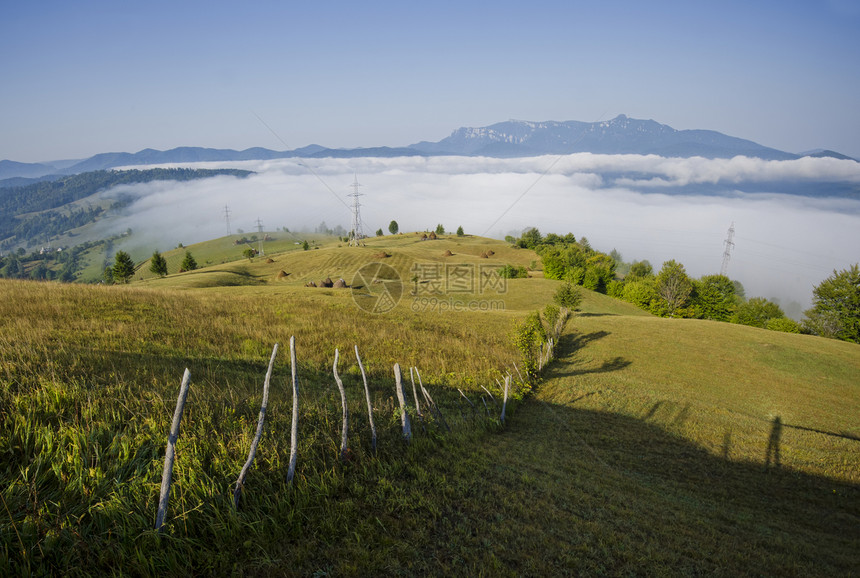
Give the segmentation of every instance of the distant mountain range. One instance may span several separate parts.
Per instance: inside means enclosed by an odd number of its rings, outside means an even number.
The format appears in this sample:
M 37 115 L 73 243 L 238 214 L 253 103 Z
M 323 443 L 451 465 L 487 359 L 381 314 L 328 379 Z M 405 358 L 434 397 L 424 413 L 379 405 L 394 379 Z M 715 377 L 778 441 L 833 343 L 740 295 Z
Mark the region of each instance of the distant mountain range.
M 438 142 L 423 141 L 409 146 L 396 148 L 384 147 L 345 149 L 330 149 L 316 144 L 288 151 L 277 151 L 256 147 L 241 151 L 195 147 L 180 147 L 165 151 L 145 149 L 136 153 L 102 153 L 78 162 L 60 161 L 56 163 L 23 163 L 7 160 L 0 161 L 0 186 L 20 186 L 40 180 L 50 180 L 61 176 L 122 166 L 219 161 L 265 160 L 283 158 L 435 156 L 442 155 L 465 156 L 520 157 L 551 154 L 555 155 L 588 152 L 604 154 L 653 154 L 668 157 L 684 157 L 729 158 L 740 155 L 771 160 L 788 160 L 809 156 L 851 159 L 837 152 L 819 149 L 805 154 L 795 154 L 763 146 L 751 141 L 708 130 L 678 130 L 655 121 L 634 119 L 620 115 L 612 120 L 599 122 L 557 121 L 536 122 L 511 120 L 484 127 L 462 127 Z

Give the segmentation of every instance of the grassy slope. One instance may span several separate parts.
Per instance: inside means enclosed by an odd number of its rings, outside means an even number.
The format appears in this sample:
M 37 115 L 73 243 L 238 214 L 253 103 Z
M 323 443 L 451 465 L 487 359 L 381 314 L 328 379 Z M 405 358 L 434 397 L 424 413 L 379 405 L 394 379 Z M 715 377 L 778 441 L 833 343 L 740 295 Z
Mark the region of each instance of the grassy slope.
M 446 261 L 440 254 L 449 247 L 458 261 L 479 263 L 483 240 L 453 239 L 422 244 L 405 235 L 372 242 L 366 250 L 335 247 L 238 262 L 124 288 L 92 288 L 23 283 L 0 283 L 0 334 L 4 459 L 2 495 L 10 517 L 1 520 L 0 568 L 135 568 L 140 572 L 261 573 L 545 575 L 563 573 L 663 573 L 847 575 L 858 567 L 860 500 L 858 422 L 860 347 L 838 342 L 714 323 L 653 318 L 619 301 L 589 293 L 537 395 L 518 408 L 504 431 L 465 420 L 450 435 L 430 426 L 400 455 L 389 364 L 417 365 L 454 423 L 461 413 L 443 385 L 488 386 L 516 358 L 506 338 L 512 321 L 549 300 L 557 283 L 541 279 L 515 280 L 507 286 L 503 313 L 414 313 L 408 296 L 388 315 L 368 315 L 355 308 L 349 291 L 303 288 L 305 280 L 344 275 L 385 246 L 391 264 L 405 275 L 413 259 Z M 273 391 L 267 432 L 240 512 L 229 513 L 229 491 L 252 435 L 268 346 L 297 334 L 308 410 L 303 411 L 298 483 L 290 490 L 282 483 L 288 450 L 289 398 L 283 383 Z M 326 370 L 334 346 L 345 350 L 358 341 L 370 370 L 381 435 L 380 455 L 370 456 L 357 367 L 345 354 L 342 365 L 354 420 L 353 462 L 337 465 L 338 407 Z M 151 532 L 164 440 L 181 369 L 188 364 L 196 376 L 191 409 L 185 417 L 167 541 Z M 495 244 L 499 263 L 527 264 L 534 256 Z M 217 286 L 241 270 L 255 283 L 244 287 Z M 770 441 L 780 446 L 780 467 L 764 467 Z M 285 281 L 273 277 L 280 269 L 292 273 Z M 275 375 L 288 373 L 283 355 Z

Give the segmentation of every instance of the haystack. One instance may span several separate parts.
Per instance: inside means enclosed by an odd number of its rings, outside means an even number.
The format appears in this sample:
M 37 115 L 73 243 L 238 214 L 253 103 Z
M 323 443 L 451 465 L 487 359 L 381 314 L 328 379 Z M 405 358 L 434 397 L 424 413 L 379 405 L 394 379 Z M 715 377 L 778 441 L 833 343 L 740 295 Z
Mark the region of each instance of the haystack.
M 322 287 L 330 288 L 333 286 L 333 282 L 329 276 L 325 280 L 321 281 L 319 286 Z
M 266 263 L 269 264 L 274 263 L 274 260 L 270 258 L 267 258 Z
M 282 270 L 278 272 L 279 273 L 275 276 L 279 279 L 282 279 L 287 277 L 289 274 Z
M 443 256 L 448 257 L 448 256 L 452 256 L 454 255 L 450 250 L 446 250 L 443 254 Z
M 334 282 L 333 288 L 337 288 L 349 288 L 348 287 L 344 279 L 341 278 Z
M 428 238 L 431 240 L 433 240 L 437 239 L 437 236 L 435 232 L 431 231 Z
M 388 253 L 384 251 L 383 251 L 373 255 L 373 258 L 380 259 L 391 257 L 391 254 Z
M 316 283 L 314 281 L 310 281 L 304 286 L 307 287 L 317 287 Z

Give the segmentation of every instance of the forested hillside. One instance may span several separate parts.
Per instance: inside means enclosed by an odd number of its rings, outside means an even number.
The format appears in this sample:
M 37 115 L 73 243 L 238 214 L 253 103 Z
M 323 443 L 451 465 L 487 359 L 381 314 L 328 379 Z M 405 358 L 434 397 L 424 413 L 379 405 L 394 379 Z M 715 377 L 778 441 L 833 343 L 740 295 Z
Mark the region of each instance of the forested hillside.
M 26 242 L 47 242 L 51 237 L 96 220 L 105 210 L 104 206 L 63 210 L 66 205 L 119 185 L 168 180 L 175 181 L 186 181 L 222 175 L 245 177 L 252 172 L 233 169 L 212 170 L 179 168 L 155 168 L 157 169 L 117 171 L 103 170 L 78 174 L 53 181 L 44 181 L 25 186 L 0 189 L 0 249 L 7 249 Z

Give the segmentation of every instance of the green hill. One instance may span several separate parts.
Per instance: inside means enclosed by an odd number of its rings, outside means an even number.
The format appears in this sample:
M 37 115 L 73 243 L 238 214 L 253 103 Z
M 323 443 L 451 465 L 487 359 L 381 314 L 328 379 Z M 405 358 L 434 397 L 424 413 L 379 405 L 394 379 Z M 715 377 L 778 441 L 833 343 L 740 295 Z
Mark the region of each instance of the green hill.
M 549 302 L 560 283 L 534 276 L 483 287 L 479 273 L 506 264 L 530 266 L 535 253 L 487 239 L 448 237 L 430 242 L 413 234 L 371 239 L 359 249 L 319 238 L 318 249 L 267 245 L 265 257 L 231 260 L 239 248 L 228 238 L 189 247 L 202 269 L 155 279 L 143 264 L 131 286 L 90 286 L 0 281 L 0 497 L 0 571 L 3 575 L 132 573 L 144 575 L 521 575 L 597 574 L 852 575 L 860 563 L 856 545 L 860 539 L 860 347 L 849 343 L 714 322 L 655 318 L 626 303 L 587 291 L 533 393 L 510 406 L 504 426 L 498 420 L 502 378 L 521 360 L 510 338 L 514 325 Z M 391 366 L 396 362 L 406 369 L 416 365 L 448 424 L 412 411 L 414 440 L 402 440 Z M 191 370 L 192 384 L 177 446 L 174 482 L 164 533 L 153 531 L 166 439 L 183 368 Z M 267 359 L 275 342 L 280 343 L 262 441 L 236 510 L 232 505 L 234 484 L 254 434 Z M 298 471 L 292 485 L 286 483 L 291 403 L 287 341 L 296 336 L 300 399 Z M 339 460 L 341 401 L 330 370 L 337 347 L 351 420 L 348 460 Z M 374 455 L 361 375 L 352 349 L 357 343 L 368 374 L 380 449 Z M 356 275 L 372 262 L 389 264 L 394 273 L 385 278 Z M 385 292 L 400 299 L 383 313 L 371 313 L 367 299 L 379 305 Z M 345 279 L 352 288 L 309 288 L 327 277 Z M 431 294 L 435 271 L 444 271 L 448 293 Z M 186 248 L 165 254 L 172 273 Z

